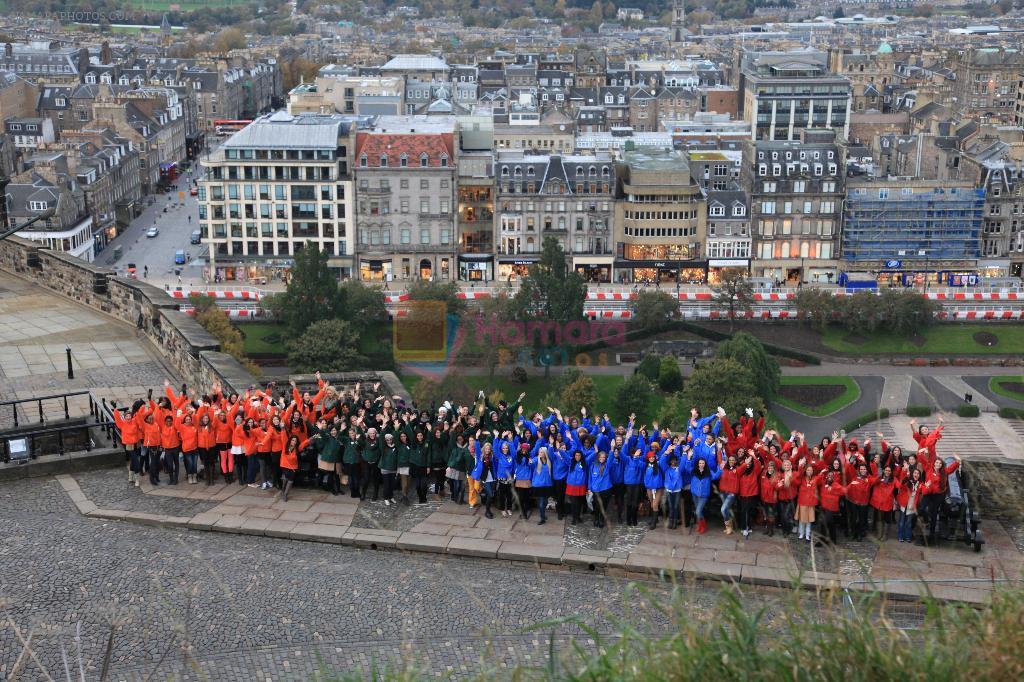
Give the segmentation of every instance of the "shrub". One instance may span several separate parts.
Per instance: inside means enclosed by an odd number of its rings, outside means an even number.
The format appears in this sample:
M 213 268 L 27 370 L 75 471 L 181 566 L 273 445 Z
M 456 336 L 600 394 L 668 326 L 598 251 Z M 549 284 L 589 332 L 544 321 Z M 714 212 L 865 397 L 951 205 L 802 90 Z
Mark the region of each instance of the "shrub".
M 679 391 L 683 385 L 683 380 L 677 359 L 672 356 L 665 356 L 661 358 L 658 376 L 658 387 L 663 391 L 669 393 Z
M 652 382 L 657 382 L 661 364 L 661 356 L 656 353 L 648 353 L 642 359 L 637 368 L 637 372 L 645 377 Z
M 962 404 L 957 408 L 956 413 L 958 416 L 966 418 L 975 418 L 980 416 L 980 409 L 977 405 L 971 404 Z
M 778 392 L 781 374 L 778 362 L 768 355 L 760 341 L 749 333 L 739 332 L 730 339 L 719 344 L 716 350 L 716 358 L 732 358 L 750 370 L 762 398 L 767 402 Z
M 525 368 L 521 366 L 517 366 L 513 368 L 510 379 L 514 382 L 521 384 L 525 384 L 528 380 L 528 376 L 527 372 Z
M 1024 409 L 1009 407 L 1000 407 L 998 411 L 999 416 L 1008 419 L 1024 419 Z
M 624 421 L 632 412 L 636 414 L 641 421 L 647 419 L 647 410 L 654 387 L 645 375 L 637 373 L 629 377 L 621 384 L 616 393 L 616 406 Z
M 929 417 L 932 413 L 932 408 L 928 406 L 919 406 L 911 405 L 906 408 L 906 415 L 910 417 Z
M 849 434 L 865 425 L 881 419 L 889 418 L 889 410 L 885 408 L 867 413 L 845 423 L 841 428 Z

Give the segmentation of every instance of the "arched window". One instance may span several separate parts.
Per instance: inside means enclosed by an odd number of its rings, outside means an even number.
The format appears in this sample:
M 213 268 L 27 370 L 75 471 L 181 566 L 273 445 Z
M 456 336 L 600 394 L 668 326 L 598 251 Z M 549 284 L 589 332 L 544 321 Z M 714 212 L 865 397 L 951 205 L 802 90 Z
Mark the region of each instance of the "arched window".
M 576 174 L 578 177 L 582 177 L 584 175 L 584 171 L 582 166 L 577 166 L 576 170 Z
M 810 247 L 809 242 L 803 241 L 800 245 L 800 257 L 805 258 L 809 257 L 810 253 Z
M 532 166 L 528 166 L 530 167 L 527 167 L 526 173 L 528 177 L 533 177 L 535 174 L 535 170 Z
M 514 177 L 521 177 L 522 175 L 522 169 L 520 166 L 516 166 L 513 173 Z
M 594 166 L 590 166 L 589 168 L 588 175 L 591 177 L 596 177 L 597 173 L 596 167 Z
M 610 175 L 610 171 L 608 166 L 603 166 L 602 169 L 602 176 L 606 177 Z
M 509 170 L 508 166 L 502 166 L 501 169 L 501 176 L 504 177 L 508 177 L 509 175 Z

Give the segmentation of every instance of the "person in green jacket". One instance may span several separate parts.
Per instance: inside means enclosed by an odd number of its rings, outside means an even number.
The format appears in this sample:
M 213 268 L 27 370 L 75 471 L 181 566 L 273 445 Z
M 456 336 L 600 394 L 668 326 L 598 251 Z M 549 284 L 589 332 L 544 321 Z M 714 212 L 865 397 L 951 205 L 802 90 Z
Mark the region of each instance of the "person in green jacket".
M 341 444 L 338 438 L 337 427 L 333 425 L 329 427 L 322 419 L 318 424 L 311 427 L 311 437 L 318 454 L 318 468 L 325 477 L 325 487 L 329 487 L 333 495 L 340 495 L 340 476 L 337 470 L 341 460 Z
M 398 434 L 398 443 L 396 444 L 397 456 L 397 467 L 401 490 L 401 503 L 409 505 L 409 490 L 411 446 L 408 423 Z
M 393 499 L 395 481 L 398 464 L 398 455 L 394 433 L 388 432 L 384 434 L 384 442 L 381 447 L 381 454 L 378 464 L 381 476 L 383 480 L 384 494 L 384 501 L 386 506 L 391 506 Z
M 443 426 L 435 426 L 429 441 L 429 456 L 430 468 L 434 475 L 434 492 L 439 496 L 443 495 L 446 479 L 445 470 L 446 470 L 449 451 L 449 433 L 447 423 Z
M 382 480 L 379 465 L 382 443 L 375 426 L 367 429 L 361 452 L 362 485 L 361 496 L 365 501 L 371 484 L 373 488 L 372 501 L 377 501 Z
M 344 470 L 349 479 L 350 493 L 352 498 L 361 498 L 361 451 L 365 442 L 357 427 L 351 426 L 343 443 L 342 461 Z
M 410 462 L 410 470 L 419 504 L 425 504 L 427 500 L 427 491 L 429 476 L 431 471 L 430 467 L 431 447 L 427 440 L 425 432 L 421 429 L 416 429 L 410 448 L 409 458 Z
M 467 478 L 466 474 L 470 469 L 474 460 L 470 452 L 465 436 L 461 432 L 456 435 L 454 442 L 451 446 L 448 457 L 446 474 L 451 492 L 451 500 L 460 505 L 464 503 L 464 484 Z

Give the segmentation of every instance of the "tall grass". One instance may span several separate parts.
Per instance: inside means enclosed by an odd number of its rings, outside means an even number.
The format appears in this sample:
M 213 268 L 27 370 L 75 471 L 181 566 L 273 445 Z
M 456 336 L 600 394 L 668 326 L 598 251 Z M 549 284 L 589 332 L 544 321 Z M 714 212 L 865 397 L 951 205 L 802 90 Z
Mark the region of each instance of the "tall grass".
M 867 594 L 851 600 L 838 590 L 811 596 L 798 590 L 767 601 L 764 594 L 749 594 L 735 586 L 723 588 L 716 607 L 696 612 L 683 601 L 681 590 L 665 603 L 664 593 L 646 594 L 646 588 L 630 585 L 628 589 L 657 606 L 659 597 L 672 625 L 654 634 L 636 626 L 629 618 L 622 618 L 611 633 L 593 628 L 583 616 L 540 623 L 531 629 L 549 642 L 548 660 L 531 667 L 485 668 L 475 679 L 588 681 L 621 680 L 716 680 L 828 682 L 876 682 L 880 680 L 967 681 L 1024 679 L 1024 591 L 1015 589 L 995 593 L 990 609 L 947 605 L 928 598 L 911 613 L 899 612 L 876 595 Z M 318 675 L 315 679 L 331 681 L 373 679 L 406 682 L 433 676 L 416 672 L 415 662 L 404 660 L 400 670 Z M 580 627 L 584 634 L 565 646 L 554 633 L 568 625 Z

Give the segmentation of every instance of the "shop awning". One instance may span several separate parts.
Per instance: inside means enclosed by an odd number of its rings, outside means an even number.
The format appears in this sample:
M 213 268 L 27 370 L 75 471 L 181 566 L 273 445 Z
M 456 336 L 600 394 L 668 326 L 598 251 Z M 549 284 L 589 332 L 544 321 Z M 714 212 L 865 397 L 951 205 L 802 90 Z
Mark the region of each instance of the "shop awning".
M 460 261 L 477 262 L 489 262 L 494 259 L 494 255 L 485 253 L 467 253 L 465 254 L 459 254 L 458 258 Z

